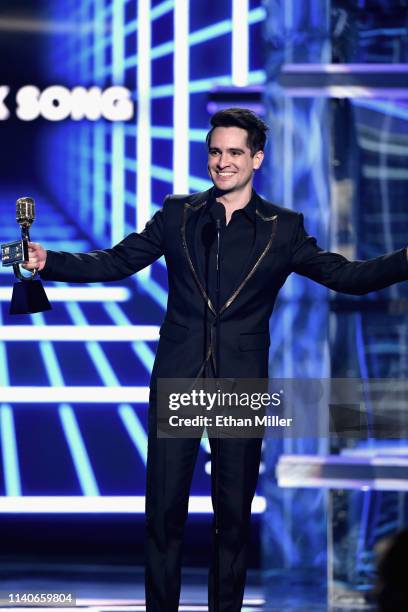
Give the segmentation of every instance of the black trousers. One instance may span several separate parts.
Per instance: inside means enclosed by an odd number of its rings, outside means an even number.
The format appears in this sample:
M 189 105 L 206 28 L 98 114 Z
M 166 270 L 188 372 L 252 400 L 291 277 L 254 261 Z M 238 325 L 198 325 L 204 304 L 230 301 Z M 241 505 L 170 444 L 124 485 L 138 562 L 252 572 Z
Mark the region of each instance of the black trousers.
M 181 552 L 184 527 L 187 516 L 190 487 L 200 442 L 200 438 L 158 438 L 153 413 L 149 420 L 146 499 L 146 568 L 145 579 L 147 612 L 178 612 L 181 581 Z M 214 476 L 217 470 L 218 512 L 218 562 L 219 586 L 218 590 L 219 612 L 240 612 L 242 604 L 246 577 L 247 555 L 251 510 L 251 505 L 258 479 L 262 438 L 210 438 L 212 485 L 212 503 L 215 508 L 215 495 Z M 214 567 L 210 566 L 208 590 L 210 612 L 214 610 Z M 214 516 L 213 525 L 213 547 L 214 543 Z

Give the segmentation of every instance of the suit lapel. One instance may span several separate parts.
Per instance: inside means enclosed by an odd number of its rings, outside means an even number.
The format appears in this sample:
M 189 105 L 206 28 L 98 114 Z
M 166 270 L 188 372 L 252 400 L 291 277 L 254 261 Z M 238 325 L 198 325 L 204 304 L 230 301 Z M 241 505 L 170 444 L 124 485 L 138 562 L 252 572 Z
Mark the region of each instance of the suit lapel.
M 269 250 L 275 237 L 277 225 L 277 214 L 271 215 L 261 198 L 257 196 L 255 220 L 255 240 L 248 261 L 236 282 L 233 291 L 220 309 L 220 315 L 234 302 L 252 276 Z M 184 204 L 183 216 L 181 230 L 181 237 L 184 251 L 190 270 L 208 308 L 215 315 L 216 311 L 205 289 L 201 268 L 198 263 L 198 258 L 196 254 L 197 244 L 197 223 L 211 194 L 211 190 L 199 194 L 196 198 Z
M 210 191 L 198 194 L 197 198 L 184 204 L 183 216 L 181 230 L 181 235 L 183 247 L 188 263 L 190 270 L 208 308 L 215 314 L 215 309 L 206 291 L 205 291 L 201 268 L 198 263 L 198 259 L 196 250 L 197 232 L 197 224 L 201 213 L 210 196 Z
M 277 224 L 277 215 L 271 215 L 263 203 L 261 199 L 257 196 L 255 222 L 255 239 L 247 263 L 237 281 L 234 289 L 220 309 L 220 314 L 224 312 L 235 300 L 241 292 L 248 281 L 253 275 L 270 248 L 275 236 Z

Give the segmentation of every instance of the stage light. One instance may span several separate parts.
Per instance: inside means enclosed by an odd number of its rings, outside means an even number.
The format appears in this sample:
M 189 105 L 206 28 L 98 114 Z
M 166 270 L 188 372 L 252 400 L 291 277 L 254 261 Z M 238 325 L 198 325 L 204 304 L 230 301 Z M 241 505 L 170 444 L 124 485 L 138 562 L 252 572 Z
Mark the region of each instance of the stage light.
M 150 61 L 151 39 L 151 29 L 150 0 L 138 0 L 138 24 L 137 31 L 138 41 L 137 64 L 137 94 L 138 98 L 137 113 L 137 162 L 132 164 L 137 165 L 136 206 L 137 231 L 142 231 L 150 217 L 151 187 L 151 137 L 150 133 L 151 121 L 150 97 L 151 93 L 151 66 Z M 150 275 L 150 270 L 146 269 L 141 275 L 147 279 Z
M 189 0 L 176 0 L 174 7 L 174 53 L 173 60 L 174 82 L 173 117 L 174 134 L 173 143 L 173 193 L 189 193 L 189 93 L 188 89 L 189 79 L 189 47 L 188 43 L 189 21 Z
M 106 220 L 105 191 L 105 157 L 103 153 L 104 149 L 105 133 L 105 124 L 102 121 L 94 126 L 93 135 L 93 145 L 94 175 L 93 203 L 92 212 L 92 230 L 95 236 L 100 239 L 104 236 Z
M 165 0 L 151 9 L 150 18 L 152 21 L 155 20 L 169 12 L 174 8 L 175 0 Z
M 76 513 L 135 514 L 145 514 L 145 496 L 20 496 L 6 496 L 0 498 L 0 513 L 22 513 L 26 514 L 37 513 L 59 513 L 72 514 Z M 213 514 L 211 496 L 190 496 L 189 503 L 189 514 Z M 255 496 L 252 503 L 252 514 L 262 514 L 265 509 L 265 497 Z
M 142 459 L 146 466 L 147 461 L 147 435 L 137 415 L 132 407 L 127 404 L 122 404 L 118 409 L 119 415 L 129 435 Z
M 111 224 L 111 242 L 115 244 L 123 240 L 124 234 L 125 209 L 124 192 L 124 132 L 122 124 L 117 124 L 113 126 L 112 139 L 112 171 L 111 194 L 112 207 Z
M 111 216 L 111 242 L 115 244 L 121 241 L 124 235 L 125 207 L 124 196 L 125 183 L 124 170 L 124 159 L 125 155 L 124 144 L 124 128 L 123 123 L 113 125 L 112 136 L 111 167 L 112 169 L 111 192 L 112 209 Z M 124 62 L 124 5 L 123 0 L 114 0 L 112 8 L 112 79 L 116 85 L 122 85 L 124 74 L 123 60 Z
M 131 297 L 131 293 L 129 289 L 124 287 L 105 287 L 101 288 L 81 287 L 69 287 L 65 288 L 59 287 L 47 287 L 47 294 L 51 302 L 67 302 L 95 302 L 99 303 L 108 302 L 123 302 L 128 301 Z M 9 302 L 11 297 L 11 288 L 0 288 L 0 301 Z
M 239 87 L 244 87 L 248 84 L 249 62 L 249 28 L 248 17 L 249 5 L 248 0 L 233 0 L 232 5 L 232 54 L 231 58 L 232 62 L 232 85 Z
M 101 386 L 15 386 L 0 389 L 0 401 L 13 404 L 27 404 L 33 406 L 43 404 L 58 404 L 62 403 L 79 404 L 116 404 L 120 403 L 139 404 L 148 404 L 149 398 L 149 387 L 145 386 L 113 386 L 111 387 Z
M 154 280 L 150 278 L 142 279 L 135 277 L 135 281 L 137 282 L 139 286 L 141 291 L 148 293 L 159 305 L 165 311 L 167 307 L 167 301 L 168 297 L 166 292 L 161 285 Z
M 0 434 L 4 475 L 5 493 L 9 496 L 17 496 L 21 495 L 21 486 L 19 464 L 13 414 L 12 407 L 4 403 L 0 408 Z
M 80 342 L 96 341 L 101 342 L 123 342 L 146 341 L 157 341 L 159 338 L 159 326 L 136 326 L 128 325 L 124 326 L 106 325 L 43 325 L 36 326 L 32 325 L 5 325 L 0 328 L 0 341 L 16 342 L 27 341 Z
M 67 404 L 61 404 L 58 410 L 60 418 L 71 456 L 81 488 L 83 495 L 88 496 L 99 496 L 99 490 L 96 479 L 76 417 L 73 408 Z
M 137 340 L 132 343 L 132 348 L 137 357 L 138 357 L 150 375 L 153 367 L 155 356 L 153 351 L 145 341 Z M 130 325 L 130 321 L 121 308 L 116 304 L 104 304 L 104 309 L 111 318 L 114 323 L 118 326 L 123 326 Z

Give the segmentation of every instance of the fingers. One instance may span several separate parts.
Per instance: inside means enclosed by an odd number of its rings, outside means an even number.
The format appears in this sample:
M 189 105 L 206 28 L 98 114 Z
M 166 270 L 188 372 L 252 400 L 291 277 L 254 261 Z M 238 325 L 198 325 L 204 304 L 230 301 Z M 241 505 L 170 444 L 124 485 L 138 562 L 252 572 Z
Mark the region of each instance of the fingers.
M 43 249 L 40 244 L 31 242 L 29 242 L 28 245 L 29 257 L 29 261 L 22 264 L 22 267 L 27 270 L 31 270 L 38 269 L 43 259 L 42 254 Z
M 33 260 L 30 257 L 30 259 L 28 262 L 21 264 L 22 267 L 27 270 L 32 270 L 40 268 L 38 262 Z
M 41 250 L 42 250 L 41 244 L 33 242 L 29 242 L 28 244 L 28 248 L 30 252 L 31 251 L 35 252 Z

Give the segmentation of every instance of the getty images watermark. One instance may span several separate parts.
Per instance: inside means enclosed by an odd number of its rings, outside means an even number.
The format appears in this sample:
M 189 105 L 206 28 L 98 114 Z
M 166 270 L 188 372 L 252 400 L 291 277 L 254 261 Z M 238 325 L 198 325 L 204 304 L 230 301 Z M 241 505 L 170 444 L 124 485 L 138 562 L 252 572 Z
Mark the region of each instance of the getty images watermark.
M 186 414 L 170 414 L 168 418 L 169 427 L 182 428 L 199 427 L 236 430 L 241 428 L 284 427 L 290 426 L 293 420 L 292 418 L 284 418 L 277 415 L 265 414 L 265 408 L 272 406 L 276 407 L 280 406 L 282 400 L 278 391 L 273 393 L 250 391 L 227 391 L 217 388 L 213 391 L 195 388 L 188 392 L 171 392 L 168 397 L 168 407 L 170 411 L 195 408 L 206 413 L 186 416 Z M 253 415 L 250 411 L 254 411 Z M 211 412 L 211 416 L 207 413 Z
M 177 438 L 211 436 L 216 437 L 300 437 L 323 438 L 336 436 L 342 438 L 365 439 L 369 437 L 384 439 L 408 437 L 408 417 L 404 408 L 408 400 L 408 381 L 390 379 L 175 379 L 158 379 L 155 391 L 157 406 L 157 437 Z

